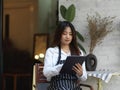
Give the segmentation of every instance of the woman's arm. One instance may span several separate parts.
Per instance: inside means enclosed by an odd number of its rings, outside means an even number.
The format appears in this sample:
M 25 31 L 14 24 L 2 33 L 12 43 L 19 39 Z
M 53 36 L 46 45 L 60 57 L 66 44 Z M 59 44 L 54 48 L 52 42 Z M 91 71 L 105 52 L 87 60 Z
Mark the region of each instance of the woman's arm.
M 79 80 L 84 81 L 87 79 L 87 74 L 86 69 L 85 60 L 82 65 L 82 67 L 80 64 L 76 64 L 76 65 L 73 70 L 76 72 L 76 76 L 77 76 Z M 84 56 L 82 49 L 81 51 L 81 55 L 79 56 Z
M 45 55 L 44 64 L 43 73 L 44 75 L 47 79 L 49 82 L 51 80 L 51 76 L 52 77 L 59 74 L 60 69 L 61 71 L 62 64 L 56 65 L 57 60 L 58 58 L 58 54 L 57 56 L 53 53 L 59 53 L 57 52 L 56 52 L 55 48 L 48 48 Z
M 85 81 L 87 78 L 87 74 L 85 65 L 85 61 L 82 65 L 82 69 L 83 71 L 81 76 L 77 76 L 79 75 L 76 76 L 82 81 Z

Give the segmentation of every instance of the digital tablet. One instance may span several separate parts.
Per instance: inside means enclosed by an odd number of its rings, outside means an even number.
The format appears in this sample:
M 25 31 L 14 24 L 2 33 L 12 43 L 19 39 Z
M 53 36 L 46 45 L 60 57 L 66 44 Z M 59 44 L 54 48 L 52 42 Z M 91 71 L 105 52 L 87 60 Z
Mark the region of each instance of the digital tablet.
M 60 73 L 64 73 L 71 74 L 75 74 L 75 73 L 72 69 L 72 68 L 76 63 L 80 63 L 82 65 L 86 58 L 86 56 L 81 56 L 75 55 L 77 56 L 69 56 L 67 57 L 65 62 L 64 65 L 63 65 L 61 70 Z

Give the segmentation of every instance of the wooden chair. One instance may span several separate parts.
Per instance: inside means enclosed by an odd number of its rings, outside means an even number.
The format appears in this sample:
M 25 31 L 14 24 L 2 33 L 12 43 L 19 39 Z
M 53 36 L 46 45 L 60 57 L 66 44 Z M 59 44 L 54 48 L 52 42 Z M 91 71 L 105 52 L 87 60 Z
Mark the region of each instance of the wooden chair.
M 49 83 L 46 79 L 44 75 L 43 74 L 43 64 L 36 63 L 35 65 L 36 71 L 36 84 L 41 83 Z M 94 90 L 92 86 L 87 84 L 78 84 L 81 88 L 84 87 L 90 88 L 88 89 L 90 90 Z

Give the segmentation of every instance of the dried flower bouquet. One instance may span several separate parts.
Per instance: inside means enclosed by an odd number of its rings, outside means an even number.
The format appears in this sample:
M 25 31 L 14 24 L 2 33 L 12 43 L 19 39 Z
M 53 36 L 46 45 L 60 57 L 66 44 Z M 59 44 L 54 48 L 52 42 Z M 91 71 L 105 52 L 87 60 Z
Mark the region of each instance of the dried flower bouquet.
M 87 15 L 89 16 L 87 17 L 89 32 L 90 38 L 91 42 L 90 40 L 90 47 L 89 52 L 92 53 L 97 44 L 100 44 L 102 39 L 110 32 L 111 32 L 113 28 L 112 27 L 113 19 L 116 17 L 110 17 L 110 16 L 102 18 L 97 12 L 96 15 L 92 16 Z

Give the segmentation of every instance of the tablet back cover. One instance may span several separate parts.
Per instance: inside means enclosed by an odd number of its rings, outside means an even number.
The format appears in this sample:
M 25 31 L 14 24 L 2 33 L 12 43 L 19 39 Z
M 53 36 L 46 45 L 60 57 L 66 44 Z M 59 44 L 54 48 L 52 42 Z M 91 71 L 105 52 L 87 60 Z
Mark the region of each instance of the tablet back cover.
M 61 73 L 74 74 L 76 73 L 72 70 L 72 68 L 76 63 L 80 63 L 82 66 L 83 61 L 84 62 L 86 58 L 86 56 L 81 56 L 75 55 L 77 56 L 73 55 L 75 56 L 69 56 L 67 57 L 65 62 L 60 72 Z

